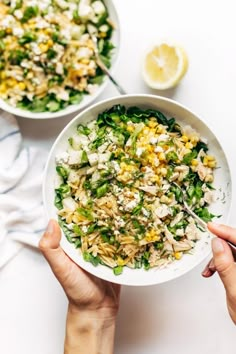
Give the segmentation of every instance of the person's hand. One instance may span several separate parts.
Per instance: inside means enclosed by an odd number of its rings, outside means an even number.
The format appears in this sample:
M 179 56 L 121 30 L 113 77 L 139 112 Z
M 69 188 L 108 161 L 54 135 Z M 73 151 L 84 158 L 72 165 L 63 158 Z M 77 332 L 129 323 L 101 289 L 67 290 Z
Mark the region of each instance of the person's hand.
M 113 344 L 114 335 L 115 321 L 119 306 L 120 290 L 120 286 L 97 278 L 91 275 L 82 269 L 71 260 L 64 252 L 60 246 L 61 232 L 58 223 L 51 219 L 46 230 L 40 241 L 39 247 L 49 264 L 53 272 L 65 291 L 69 301 L 69 305 L 67 321 L 67 333 L 65 345 L 65 353 L 83 353 L 88 352 L 92 354 L 98 352 L 103 347 L 103 353 L 111 353 Z M 89 337 L 85 336 L 81 339 L 81 334 L 86 332 Z M 73 340 L 78 341 L 78 336 L 80 337 L 77 347 Z M 103 343 L 102 338 L 107 337 Z M 99 339 L 100 343 L 96 343 Z
M 208 264 L 202 273 L 203 276 L 207 278 L 213 275 L 217 271 L 224 285 L 226 292 L 228 310 L 231 317 L 234 323 L 236 324 L 236 265 L 230 248 L 225 240 L 231 241 L 232 243 L 236 243 L 236 229 L 228 226 L 212 223 L 208 223 L 208 227 L 209 231 L 218 236 L 212 240 L 212 244 L 213 258 Z

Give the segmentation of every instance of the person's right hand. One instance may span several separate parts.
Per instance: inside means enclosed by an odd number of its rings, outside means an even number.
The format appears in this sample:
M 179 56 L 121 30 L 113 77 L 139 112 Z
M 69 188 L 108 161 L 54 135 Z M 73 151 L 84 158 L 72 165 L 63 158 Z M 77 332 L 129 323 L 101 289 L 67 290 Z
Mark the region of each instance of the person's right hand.
M 203 276 L 207 278 L 213 275 L 215 271 L 217 271 L 224 285 L 226 292 L 228 310 L 231 317 L 234 323 L 236 324 L 236 265 L 230 248 L 225 240 L 231 241 L 232 243 L 236 244 L 236 229 L 228 226 L 212 223 L 208 223 L 208 228 L 211 232 L 217 236 L 212 241 L 213 260 L 211 262 L 209 268 L 209 264 L 202 273 Z

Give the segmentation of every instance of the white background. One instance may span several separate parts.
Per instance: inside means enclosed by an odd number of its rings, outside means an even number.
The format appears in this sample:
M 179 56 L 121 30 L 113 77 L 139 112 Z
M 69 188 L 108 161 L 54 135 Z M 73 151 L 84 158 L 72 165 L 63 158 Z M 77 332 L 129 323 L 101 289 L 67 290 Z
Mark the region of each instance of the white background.
M 162 94 L 181 102 L 200 115 L 213 129 L 222 144 L 229 159 L 234 180 L 236 176 L 235 152 L 236 148 L 235 129 L 236 111 L 235 107 L 236 57 L 236 41 L 235 0 L 202 0 L 114 0 L 121 20 L 122 40 L 120 59 L 115 75 L 129 93 L 158 93 L 148 89 L 142 81 L 141 72 L 141 64 L 146 48 L 162 39 L 168 39 L 179 43 L 187 50 L 190 64 L 187 75 L 176 89 Z M 234 354 L 236 337 L 235 328 L 228 317 L 223 288 L 217 276 L 209 280 L 203 279 L 200 275 L 203 264 L 186 275 L 172 282 L 157 286 L 142 288 L 123 288 L 120 311 L 117 326 L 115 353 L 120 354 L 226 354 Z M 5 354 L 63 354 L 64 330 L 67 302 L 61 289 L 41 255 L 26 247 L 0 274 L 0 353 Z M 33 143 L 49 149 L 56 136 L 68 122 L 70 118 L 62 118 L 50 121 L 34 121 L 18 118 L 26 144 Z M 117 95 L 116 91 L 110 83 L 100 99 Z M 231 225 L 235 224 L 234 215 L 236 200 L 234 194 L 232 213 L 230 221 Z

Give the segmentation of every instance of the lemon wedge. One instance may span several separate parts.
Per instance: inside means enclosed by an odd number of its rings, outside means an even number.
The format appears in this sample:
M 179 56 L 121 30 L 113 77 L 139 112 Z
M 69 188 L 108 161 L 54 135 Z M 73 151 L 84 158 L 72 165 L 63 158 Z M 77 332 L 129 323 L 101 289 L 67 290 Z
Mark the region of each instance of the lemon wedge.
M 143 78 L 147 85 L 152 88 L 155 89 L 163 90 L 171 88 L 177 85 L 181 80 L 185 74 L 188 68 L 188 58 L 186 53 L 184 49 L 177 45 L 172 45 L 168 43 L 164 42 L 162 44 L 156 45 L 146 54 L 143 65 Z

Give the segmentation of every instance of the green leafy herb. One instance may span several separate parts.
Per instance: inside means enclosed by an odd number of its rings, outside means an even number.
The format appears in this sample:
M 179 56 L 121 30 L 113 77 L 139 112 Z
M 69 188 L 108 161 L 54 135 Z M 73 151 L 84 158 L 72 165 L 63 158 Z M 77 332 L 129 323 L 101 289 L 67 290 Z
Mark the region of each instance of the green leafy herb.
M 135 264 L 135 269 L 141 269 L 142 268 L 142 264 L 141 260 L 137 261 L 136 259 Z
M 58 208 L 57 209 L 61 210 L 63 207 L 62 201 L 62 197 L 61 195 L 56 193 L 54 201 L 54 205 Z
M 176 162 L 178 159 L 178 157 L 175 151 L 171 151 L 166 154 L 166 158 L 168 162 Z
M 39 10 L 38 6 L 28 6 L 30 7 L 26 7 L 26 9 L 24 11 L 23 16 L 21 20 L 22 23 L 25 23 L 32 18 L 37 16 L 39 12 Z
M 96 193 L 96 197 L 99 198 L 100 198 L 105 195 L 108 191 L 109 187 L 108 183 L 104 183 L 104 184 L 97 188 Z
M 79 225 L 75 224 L 74 223 L 73 229 L 74 233 L 79 236 L 82 237 L 84 235 L 82 230 L 81 229 Z
M 79 237 L 77 238 L 76 238 L 75 242 L 73 239 L 73 242 L 75 246 L 75 248 L 80 248 L 82 244 L 81 242 L 81 238 Z
M 60 165 L 58 166 L 56 166 L 56 170 L 58 174 L 62 177 L 64 181 L 66 181 L 68 177 L 69 173 L 69 171 L 64 167 Z
M 175 195 L 176 201 L 182 203 L 183 199 L 183 194 L 181 190 L 181 189 L 176 186 L 174 186 L 172 185 L 170 189 L 170 191 L 174 193 Z
M 3 40 L 0 40 L 0 53 L 2 53 L 4 51 L 5 47 L 5 42 L 4 44 Z
M 203 143 L 205 142 L 199 141 L 196 146 L 195 149 L 198 153 L 201 149 L 205 152 L 209 151 L 208 150 L 208 148 L 207 144 Z
M 47 59 L 52 60 L 50 59 L 54 59 L 57 55 L 57 53 L 54 49 L 50 48 L 49 48 L 47 52 Z
M 90 133 L 91 132 L 89 128 L 81 124 L 80 123 L 77 127 L 77 132 L 80 134 L 88 136 Z
M 141 199 L 138 205 L 133 209 L 131 213 L 133 215 L 137 215 L 135 216 L 139 215 L 142 209 L 143 205 L 143 197 L 141 197 Z
M 82 208 L 77 208 L 77 212 L 87 219 L 91 221 L 93 221 L 94 218 L 93 217 L 91 210 L 86 209 Z
M 23 45 L 31 42 L 36 41 L 37 37 L 34 33 L 30 32 L 25 32 L 23 36 L 20 38 L 18 42 L 19 42 L 19 44 Z
M 62 198 L 60 199 L 63 199 L 68 196 L 70 195 L 71 189 L 69 185 L 67 184 L 62 184 L 59 188 L 55 189 L 56 194 Z
M 195 150 L 191 150 L 193 151 L 189 153 L 184 156 L 183 161 L 182 159 L 183 164 L 189 165 L 193 159 L 195 159 L 197 157 L 197 153 L 198 154 L 196 149 L 193 149 Z
M 155 249 L 160 250 L 162 250 L 164 247 L 164 242 L 160 242 L 162 241 L 158 242 L 155 242 L 154 245 Z
M 59 110 L 60 108 L 60 103 L 56 101 L 52 101 L 54 100 L 50 101 L 49 101 L 47 105 L 48 110 L 51 112 L 55 112 Z
M 6 34 L 6 30 L 2 29 L 0 31 L 0 39 L 1 39 L 5 37 L 7 33 Z
M 91 254 L 87 252 L 84 252 L 83 255 L 84 260 L 91 263 L 95 266 L 97 266 L 100 262 L 100 258 L 97 256 L 95 257 Z
M 21 63 L 24 59 L 28 59 L 28 55 L 27 52 L 17 49 L 18 50 L 14 50 L 10 51 L 9 58 L 10 63 L 13 65 L 20 65 Z
M 61 219 L 63 218 L 59 217 L 58 220 L 58 222 L 64 233 L 67 239 L 70 243 L 73 243 L 74 242 L 73 237 L 73 231 L 69 230 L 66 225 L 66 222 Z
M 194 211 L 200 218 L 206 222 L 210 222 L 215 217 L 220 217 L 218 216 L 217 216 L 209 212 L 210 211 L 206 208 L 204 207 L 202 208 L 196 208 Z
M 145 232 L 145 226 L 140 223 L 137 219 L 132 219 L 132 222 L 135 229 L 137 229 L 140 234 L 144 234 Z

